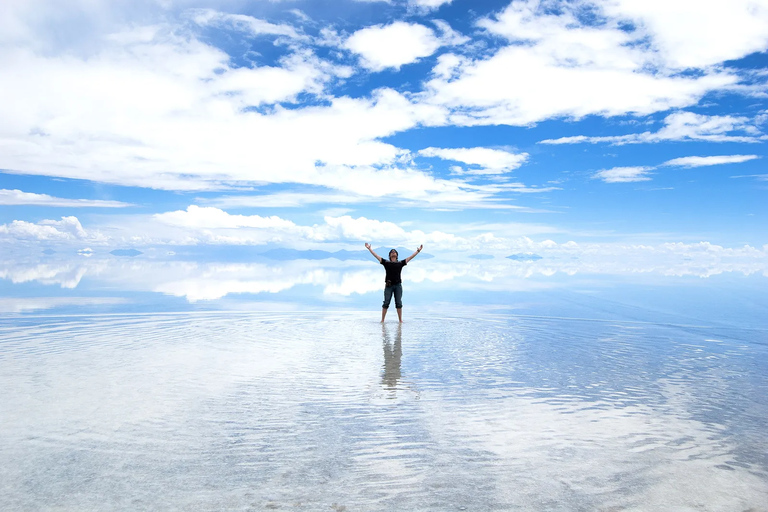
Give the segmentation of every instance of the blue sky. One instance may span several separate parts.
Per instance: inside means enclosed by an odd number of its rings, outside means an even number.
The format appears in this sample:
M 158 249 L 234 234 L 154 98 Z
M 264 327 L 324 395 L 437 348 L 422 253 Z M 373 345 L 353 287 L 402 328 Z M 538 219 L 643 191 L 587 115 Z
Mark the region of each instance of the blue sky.
M 768 4 L 748 0 L 663 2 L 627 0 L 558 2 L 434 0 L 351 1 L 74 1 L 63 9 L 57 1 L 4 1 L 0 21 L 0 119 L 0 242 L 8 248 L 59 247 L 94 250 L 237 246 L 326 250 L 361 249 L 363 243 L 412 247 L 422 243 L 430 253 L 509 255 L 524 252 L 585 255 L 700 254 L 766 259 L 768 239 L 766 144 L 768 129 Z

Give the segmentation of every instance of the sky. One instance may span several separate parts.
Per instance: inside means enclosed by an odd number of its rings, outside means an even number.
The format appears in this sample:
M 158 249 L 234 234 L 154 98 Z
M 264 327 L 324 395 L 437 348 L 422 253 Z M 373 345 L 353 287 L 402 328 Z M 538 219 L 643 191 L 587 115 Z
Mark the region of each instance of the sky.
M 364 250 L 363 244 L 412 248 L 424 243 L 426 254 L 495 257 L 524 254 L 582 257 L 598 254 L 614 264 L 647 256 L 744 261 L 764 274 L 768 257 L 768 84 L 768 2 L 752 0 L 606 0 L 602 1 L 356 0 L 160 0 L 104 1 L 4 0 L 0 9 L 0 242 L 7 254 L 46 249 L 90 255 L 118 249 L 219 251 L 226 249 Z

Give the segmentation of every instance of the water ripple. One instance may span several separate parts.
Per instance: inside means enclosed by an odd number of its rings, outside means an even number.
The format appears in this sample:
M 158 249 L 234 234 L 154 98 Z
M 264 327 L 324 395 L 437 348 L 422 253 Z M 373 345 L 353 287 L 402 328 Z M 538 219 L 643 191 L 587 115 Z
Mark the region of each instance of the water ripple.
M 577 319 L 511 316 L 415 318 L 403 325 L 379 323 L 368 314 L 201 313 L 105 316 L 5 321 L 0 326 L 0 384 L 3 443 L 0 447 L 0 497 L 7 510 L 75 509 L 186 510 L 510 510 L 658 510 L 674 506 L 702 510 L 742 510 L 768 503 L 767 421 L 768 417 L 768 349 L 763 332 L 651 323 L 594 322 Z

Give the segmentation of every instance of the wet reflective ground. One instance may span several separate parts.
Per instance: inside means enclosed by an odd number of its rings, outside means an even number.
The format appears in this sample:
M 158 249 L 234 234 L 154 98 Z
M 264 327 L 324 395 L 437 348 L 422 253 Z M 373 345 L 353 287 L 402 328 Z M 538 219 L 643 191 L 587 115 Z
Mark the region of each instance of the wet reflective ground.
M 0 318 L 0 380 L 2 435 L 0 442 L 0 500 L 5 510 L 436 510 L 763 510 L 768 500 L 768 330 L 725 326 L 524 316 L 511 313 L 407 317 L 404 325 L 377 323 L 376 312 L 258 313 L 218 312 L 76 316 L 24 316 Z

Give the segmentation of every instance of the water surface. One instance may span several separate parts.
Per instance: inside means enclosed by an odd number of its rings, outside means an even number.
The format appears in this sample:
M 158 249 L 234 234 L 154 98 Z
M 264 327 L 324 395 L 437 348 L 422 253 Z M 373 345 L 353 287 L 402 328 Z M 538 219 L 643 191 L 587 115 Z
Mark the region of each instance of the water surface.
M 480 308 L 441 314 L 413 313 L 404 325 L 377 323 L 376 312 L 203 312 L 58 316 L 16 315 L 0 319 L 0 389 L 3 399 L 0 451 L 0 500 L 6 510 L 682 510 L 761 510 L 768 501 L 768 331 L 719 323 L 559 317 Z

